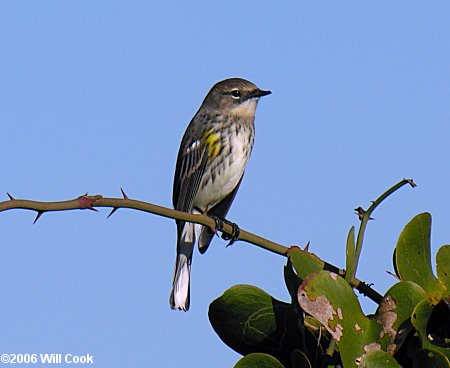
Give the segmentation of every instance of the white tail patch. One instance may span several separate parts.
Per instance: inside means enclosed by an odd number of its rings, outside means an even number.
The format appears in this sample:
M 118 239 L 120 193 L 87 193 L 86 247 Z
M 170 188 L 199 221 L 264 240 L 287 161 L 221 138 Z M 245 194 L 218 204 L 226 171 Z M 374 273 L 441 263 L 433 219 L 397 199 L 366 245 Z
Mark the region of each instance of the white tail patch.
M 177 309 L 185 311 L 189 310 L 190 300 L 190 278 L 191 262 L 195 239 L 201 228 L 201 225 L 197 225 L 192 223 L 184 223 L 177 246 L 177 253 L 172 290 L 170 297 L 170 305 L 172 309 Z
M 189 309 L 189 299 L 190 277 L 190 263 L 187 257 L 182 254 L 178 254 L 175 274 L 173 288 L 171 296 L 171 309 L 179 309 L 185 311 Z

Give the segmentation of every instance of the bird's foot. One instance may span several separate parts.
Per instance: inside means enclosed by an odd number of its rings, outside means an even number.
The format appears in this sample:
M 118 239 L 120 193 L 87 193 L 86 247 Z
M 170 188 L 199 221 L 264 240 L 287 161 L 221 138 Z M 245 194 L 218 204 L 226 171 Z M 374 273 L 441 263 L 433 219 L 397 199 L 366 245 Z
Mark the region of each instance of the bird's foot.
M 227 247 L 233 244 L 239 238 L 240 230 L 239 226 L 237 224 L 230 221 L 224 218 L 221 218 L 217 216 L 213 215 L 208 215 L 209 217 L 215 221 L 215 227 L 210 229 L 215 234 L 217 234 L 217 231 L 222 231 L 222 236 L 221 234 L 222 239 L 227 240 L 229 240 Z M 229 225 L 233 228 L 231 234 L 227 234 L 223 232 L 223 228 L 225 224 Z
M 221 237 L 225 240 L 229 240 L 229 242 L 227 245 L 227 247 L 232 245 L 236 240 L 238 240 L 240 234 L 240 230 L 239 226 L 235 223 L 232 222 L 225 219 L 224 218 L 224 222 L 232 227 L 232 230 L 231 234 L 228 234 L 222 233 Z
M 217 231 L 222 231 L 224 224 L 224 220 L 214 215 L 206 215 L 215 221 L 215 226 L 210 228 L 210 229 L 213 234 L 217 234 Z

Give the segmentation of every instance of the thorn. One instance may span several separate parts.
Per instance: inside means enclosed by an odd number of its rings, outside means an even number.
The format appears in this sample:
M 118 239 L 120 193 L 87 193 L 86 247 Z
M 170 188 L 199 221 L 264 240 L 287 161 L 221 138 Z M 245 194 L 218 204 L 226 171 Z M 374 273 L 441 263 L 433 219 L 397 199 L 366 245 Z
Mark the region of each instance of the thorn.
M 33 226 L 35 224 L 42 215 L 44 212 L 45 211 L 37 211 L 37 214 L 33 222 Z
M 118 207 L 114 207 L 107 217 L 107 219 L 112 215 L 118 210 Z
M 309 240 L 304 249 L 304 251 L 309 252 L 310 241 Z
M 86 209 L 97 212 L 99 211 L 97 209 L 92 207 L 89 207 Z
M 400 278 L 395 274 L 390 271 L 387 270 L 386 273 L 392 276 L 398 280 L 400 280 Z
M 129 199 L 129 198 L 126 194 L 122 188 L 120 188 L 123 196 L 123 199 Z
M 11 194 L 7 193 L 8 196 L 10 200 L 15 200 L 15 199 Z
M 359 207 L 354 210 L 357 212 L 355 212 L 358 216 L 358 217 L 361 222 L 366 212 L 362 207 Z M 369 216 L 369 220 L 374 220 L 374 218 L 370 217 Z
M 418 185 L 413 181 L 412 177 L 411 179 L 403 179 L 405 180 L 409 183 L 412 188 L 416 187 Z

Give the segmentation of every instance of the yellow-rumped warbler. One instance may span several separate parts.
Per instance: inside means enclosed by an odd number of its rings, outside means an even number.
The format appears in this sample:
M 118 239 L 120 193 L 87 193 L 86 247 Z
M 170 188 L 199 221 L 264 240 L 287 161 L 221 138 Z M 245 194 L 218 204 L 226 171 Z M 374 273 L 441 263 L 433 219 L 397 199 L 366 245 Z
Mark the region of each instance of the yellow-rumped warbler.
M 256 106 L 260 97 L 272 93 L 261 90 L 249 81 L 237 77 L 220 81 L 212 87 L 185 132 L 179 149 L 173 185 L 173 205 L 176 210 L 195 213 L 204 213 L 223 219 L 226 215 L 237 192 L 253 147 L 254 139 L 254 122 Z M 214 233 L 211 229 L 204 226 L 177 220 L 177 254 L 170 303 L 171 308 L 188 311 L 190 302 L 190 271 L 194 244 L 197 237 L 199 252 L 204 253 L 212 240 Z

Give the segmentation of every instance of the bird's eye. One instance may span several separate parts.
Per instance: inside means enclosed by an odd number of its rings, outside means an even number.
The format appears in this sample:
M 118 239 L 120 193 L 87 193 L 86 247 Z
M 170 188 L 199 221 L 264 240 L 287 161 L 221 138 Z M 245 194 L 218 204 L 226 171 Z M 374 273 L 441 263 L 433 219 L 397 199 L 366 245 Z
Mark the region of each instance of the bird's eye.
M 230 93 L 232 97 L 232 98 L 236 99 L 240 99 L 241 95 L 241 94 L 240 90 L 236 89 L 234 91 L 233 89 Z

